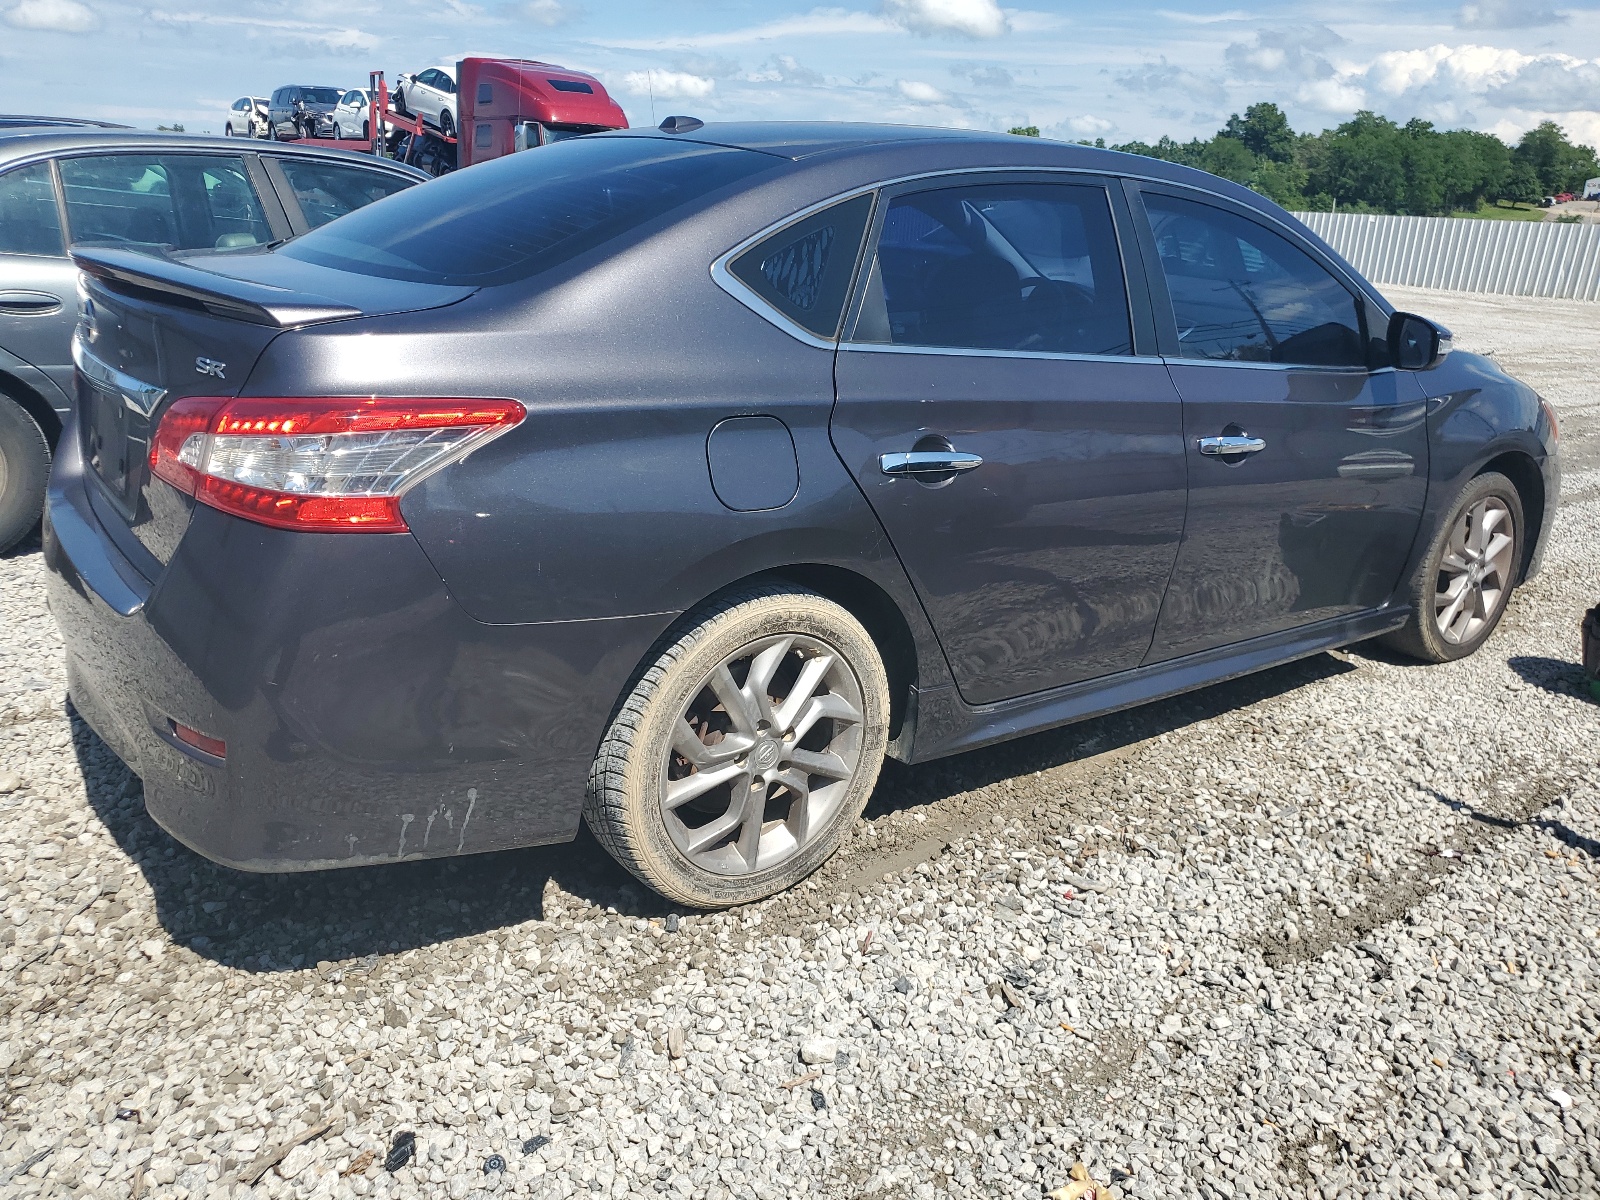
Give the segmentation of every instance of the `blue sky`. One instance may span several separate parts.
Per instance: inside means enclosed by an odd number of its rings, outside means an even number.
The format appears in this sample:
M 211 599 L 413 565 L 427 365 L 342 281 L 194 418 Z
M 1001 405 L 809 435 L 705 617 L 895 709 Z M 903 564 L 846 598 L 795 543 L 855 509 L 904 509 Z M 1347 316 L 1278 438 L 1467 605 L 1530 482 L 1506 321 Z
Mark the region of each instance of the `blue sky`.
M 1233 112 L 1260 98 L 1278 101 L 1298 129 L 1321 129 L 1362 108 L 1514 136 L 1542 119 L 1555 118 L 1583 141 L 1600 143 L 1600 8 L 1551 0 L 1348 0 L 1344 3 L 1154 0 L 1104 4 L 1040 2 L 1014 9 L 992 0 L 859 0 L 832 5 L 748 0 L 341 0 L 291 6 L 214 0 L 0 0 L 0 110 L 96 116 L 142 126 L 181 121 L 192 131 L 220 129 L 221 110 L 239 94 L 265 94 L 284 82 L 362 86 L 368 69 L 412 70 L 470 52 L 538 58 L 593 72 L 608 85 L 636 125 L 670 112 L 712 119 L 861 119 L 998 129 L 1035 123 L 1050 137 L 1126 139 L 1210 134 Z

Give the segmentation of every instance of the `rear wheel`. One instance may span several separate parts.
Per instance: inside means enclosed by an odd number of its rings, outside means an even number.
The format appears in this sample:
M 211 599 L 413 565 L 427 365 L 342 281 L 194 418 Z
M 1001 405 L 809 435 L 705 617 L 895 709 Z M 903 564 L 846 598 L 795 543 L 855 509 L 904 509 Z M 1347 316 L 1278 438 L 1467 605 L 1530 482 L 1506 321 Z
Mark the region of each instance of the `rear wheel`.
M 814 593 L 770 586 L 743 591 L 701 611 L 640 678 L 615 717 L 593 765 L 584 815 L 594 835 L 626 868 L 667 898 L 696 907 L 717 908 L 761 899 L 802 880 L 830 857 L 861 812 L 878 776 L 887 739 L 889 705 L 886 671 L 870 635 L 846 609 Z
M 48 440 L 33 417 L 10 399 L 0 396 L 0 553 L 10 549 L 37 525 L 42 511 L 51 458 Z
M 1524 515 L 1519 493 L 1507 476 L 1492 472 L 1475 477 L 1460 493 L 1409 584 L 1412 617 L 1405 627 L 1384 639 L 1390 646 L 1422 661 L 1443 662 L 1467 657 L 1487 640 L 1501 620 L 1514 589 L 1522 561 Z

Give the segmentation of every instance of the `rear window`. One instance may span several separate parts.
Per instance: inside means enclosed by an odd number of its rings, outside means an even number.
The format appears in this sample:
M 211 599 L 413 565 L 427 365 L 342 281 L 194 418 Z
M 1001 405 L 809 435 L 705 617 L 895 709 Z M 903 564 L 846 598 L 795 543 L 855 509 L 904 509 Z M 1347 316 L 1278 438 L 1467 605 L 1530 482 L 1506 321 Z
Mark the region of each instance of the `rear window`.
M 776 168 L 783 160 L 756 152 L 649 138 L 577 138 L 530 153 L 510 155 L 449 175 L 355 211 L 284 246 L 279 253 L 317 264 L 357 273 L 412 282 L 462 286 L 493 286 L 531 277 L 730 184 Z

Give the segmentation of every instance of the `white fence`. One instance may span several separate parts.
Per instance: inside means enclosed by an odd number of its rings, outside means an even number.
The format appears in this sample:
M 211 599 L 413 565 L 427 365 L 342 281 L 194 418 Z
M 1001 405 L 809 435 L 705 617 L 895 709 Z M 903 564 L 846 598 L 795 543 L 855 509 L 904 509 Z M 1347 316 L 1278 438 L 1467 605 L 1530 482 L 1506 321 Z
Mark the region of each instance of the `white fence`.
M 1462 218 L 1437 218 L 1318 212 L 1295 214 L 1372 282 L 1471 292 L 1492 293 L 1600 301 L 1600 225 Z

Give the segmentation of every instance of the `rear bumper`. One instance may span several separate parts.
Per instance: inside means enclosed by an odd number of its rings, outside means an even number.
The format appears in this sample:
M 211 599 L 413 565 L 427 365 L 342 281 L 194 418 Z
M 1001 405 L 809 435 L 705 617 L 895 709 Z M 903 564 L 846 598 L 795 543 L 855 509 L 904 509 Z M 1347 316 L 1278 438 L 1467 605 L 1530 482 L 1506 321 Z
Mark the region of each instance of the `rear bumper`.
M 144 781 L 147 811 L 174 837 L 210 859 L 247 871 L 295 871 L 477 852 L 567 840 L 576 834 L 589 768 L 611 710 L 629 675 L 672 616 L 506 626 L 476 623 L 457 606 L 410 535 L 311 535 L 266 529 L 200 506 L 163 576 L 151 586 L 124 560 L 88 509 L 80 459 L 70 436 L 52 477 L 45 531 L 49 603 L 66 643 L 70 698 L 84 719 Z M 227 742 L 222 761 L 189 749 L 172 735 L 175 721 Z

